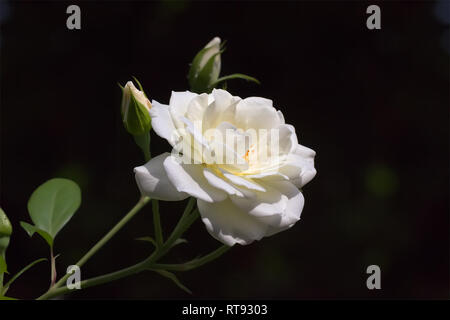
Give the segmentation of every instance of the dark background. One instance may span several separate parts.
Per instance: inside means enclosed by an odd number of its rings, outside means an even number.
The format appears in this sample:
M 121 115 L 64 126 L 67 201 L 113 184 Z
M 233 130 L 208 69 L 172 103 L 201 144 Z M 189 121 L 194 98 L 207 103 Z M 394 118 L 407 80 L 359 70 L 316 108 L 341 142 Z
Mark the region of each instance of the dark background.
M 37 186 L 52 177 L 68 177 L 79 183 L 83 193 L 83 203 L 77 213 L 56 239 L 57 264 L 60 275 L 73 264 L 131 208 L 140 196 L 131 169 L 144 163 L 141 154 L 122 126 L 119 109 L 121 96 L 117 83 L 123 84 L 135 75 L 151 98 L 167 104 L 172 90 L 186 90 L 188 65 L 197 51 L 216 35 L 227 41 L 227 50 L 222 56 L 222 75 L 238 72 L 251 75 L 261 80 L 261 86 L 236 79 L 228 84 L 228 91 L 241 97 L 261 96 L 273 99 L 275 105 L 296 128 L 300 142 L 316 151 L 317 177 L 303 189 L 306 201 L 301 221 L 290 230 L 244 247 L 238 245 L 218 260 L 197 270 L 178 274 L 180 280 L 194 292 L 190 297 L 166 279 L 152 273 L 145 273 L 102 286 L 76 292 L 66 298 L 115 298 L 138 299 L 171 298 L 271 298 L 278 299 L 319 298 L 335 299 L 348 298 L 449 298 L 449 157 L 449 2 L 409 2 L 381 3 L 382 30 L 367 30 L 366 25 L 368 2 L 220 2 L 73 2 L 1 2 L 1 205 L 13 223 L 14 231 L 7 256 L 10 271 L 14 273 L 34 259 L 48 256 L 46 243 L 36 235 L 31 240 L 19 226 L 19 221 L 30 221 L 26 207 L 29 196 Z M 151 208 L 147 207 L 82 269 L 83 280 L 130 265 L 149 255 L 150 245 L 132 239 L 152 233 Z M 175 248 L 165 262 L 180 262 L 208 252 L 220 245 L 198 221 L 187 234 L 188 243 Z M 49 265 L 44 263 L 29 271 L 8 291 L 14 297 L 35 298 L 47 289 L 49 282 Z M 162 219 L 166 235 L 176 222 L 185 203 L 161 203 Z M 80 4 L 82 30 L 66 29 L 66 9 L 69 4 Z M 382 274 L 381 290 L 368 291 L 366 268 L 372 264 L 380 265 Z M 169 144 L 152 133 L 152 154 L 169 151 Z

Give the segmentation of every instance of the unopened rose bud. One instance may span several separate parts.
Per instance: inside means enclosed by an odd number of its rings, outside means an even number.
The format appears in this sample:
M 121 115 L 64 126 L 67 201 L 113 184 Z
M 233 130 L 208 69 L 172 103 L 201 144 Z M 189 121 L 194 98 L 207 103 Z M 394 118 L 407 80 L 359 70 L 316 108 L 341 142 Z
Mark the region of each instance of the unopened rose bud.
M 9 237 L 12 233 L 12 228 L 11 224 L 3 210 L 0 207 L 0 237 L 7 236 Z
M 221 66 L 221 41 L 219 37 L 215 37 L 200 51 L 196 55 L 191 65 L 188 77 L 191 90 L 198 93 L 208 92 L 212 90 L 211 85 L 216 82 L 219 77 Z
M 8 246 L 9 245 L 10 237 L 12 233 L 12 226 L 6 215 L 2 209 L 0 207 L 0 279 L 5 271 L 6 273 L 7 265 L 6 267 L 5 253 Z
M 142 135 L 151 130 L 151 119 L 149 111 L 152 106 L 149 100 L 145 95 L 143 91 L 138 90 L 131 81 L 128 81 L 122 91 L 123 95 L 121 108 L 122 118 L 125 127 L 128 132 L 133 135 L 136 136 Z

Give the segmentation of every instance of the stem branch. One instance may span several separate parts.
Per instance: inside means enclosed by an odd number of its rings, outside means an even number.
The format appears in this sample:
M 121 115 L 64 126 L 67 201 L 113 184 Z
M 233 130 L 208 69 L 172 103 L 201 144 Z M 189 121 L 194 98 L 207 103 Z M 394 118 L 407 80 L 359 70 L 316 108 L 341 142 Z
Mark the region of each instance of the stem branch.
M 158 246 L 161 246 L 163 243 L 163 238 L 161 225 L 159 209 L 159 204 L 158 200 L 154 199 L 152 201 L 153 221 L 155 233 L 155 239 L 157 243 Z
M 98 251 L 123 227 L 129 220 L 147 204 L 150 199 L 149 197 L 142 196 L 138 202 L 119 222 L 99 241 L 75 264 L 80 268 Z M 66 282 L 70 275 L 66 274 L 55 284 L 55 288 L 59 287 Z

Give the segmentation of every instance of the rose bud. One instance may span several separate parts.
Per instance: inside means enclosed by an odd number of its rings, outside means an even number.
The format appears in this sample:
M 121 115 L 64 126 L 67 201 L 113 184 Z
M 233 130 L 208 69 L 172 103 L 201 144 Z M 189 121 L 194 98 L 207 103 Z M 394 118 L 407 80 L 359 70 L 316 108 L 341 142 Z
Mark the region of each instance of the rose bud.
M 221 54 L 223 50 L 221 50 L 221 41 L 219 37 L 215 37 L 195 56 L 190 68 L 188 76 L 189 83 L 192 91 L 197 93 L 210 92 L 212 89 L 211 85 L 213 84 L 218 80 L 221 68 Z
M 121 107 L 122 119 L 125 127 L 128 132 L 133 135 L 136 136 L 142 135 L 151 129 L 151 119 L 149 111 L 152 106 L 149 100 L 143 91 L 138 90 L 131 81 L 128 81 L 122 89 L 123 96 L 122 97 L 122 103 Z

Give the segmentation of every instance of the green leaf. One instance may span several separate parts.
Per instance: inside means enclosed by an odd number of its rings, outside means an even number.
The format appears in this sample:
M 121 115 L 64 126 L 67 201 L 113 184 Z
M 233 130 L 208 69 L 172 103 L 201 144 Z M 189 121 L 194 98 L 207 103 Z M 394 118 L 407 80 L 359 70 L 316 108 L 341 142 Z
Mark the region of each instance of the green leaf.
M 237 74 L 233 74 L 221 77 L 216 80 L 218 81 L 216 81 L 210 85 L 211 89 L 218 85 L 220 83 L 227 80 L 236 79 L 242 79 L 260 84 L 260 81 L 255 78 L 244 74 L 236 73 Z
M 133 135 L 135 142 L 137 145 L 142 151 L 144 155 L 144 158 L 146 162 L 150 160 L 151 156 L 150 151 L 150 132 L 145 132 L 144 134 L 140 135 Z
M 0 296 L 0 300 L 18 300 L 18 299 L 10 297 L 2 296 Z
M 78 185 L 71 180 L 59 178 L 54 178 L 39 186 L 32 194 L 28 202 L 28 210 L 35 227 L 33 231 L 28 225 L 20 224 L 30 233 L 38 232 L 50 244 L 54 239 L 59 232 L 72 217 L 79 207 L 81 203 L 81 191 Z M 49 235 L 52 241 L 49 241 Z
M 180 282 L 176 276 L 172 273 L 168 271 L 159 269 L 151 269 L 151 270 L 156 272 L 165 277 L 171 280 L 180 288 L 186 292 L 190 294 L 192 294 L 191 290 L 190 290 Z
M 0 295 L 5 295 L 12 283 L 16 280 L 24 273 L 35 265 L 43 261 L 47 261 L 47 259 L 43 258 L 39 259 L 38 259 L 29 264 L 13 276 L 5 285 L 2 292 L 0 292 Z
M 45 231 L 42 230 L 28 223 L 21 221 L 20 224 L 30 237 L 31 237 L 35 234 L 33 233 L 37 233 L 50 245 L 48 246 L 53 247 L 53 237 Z

